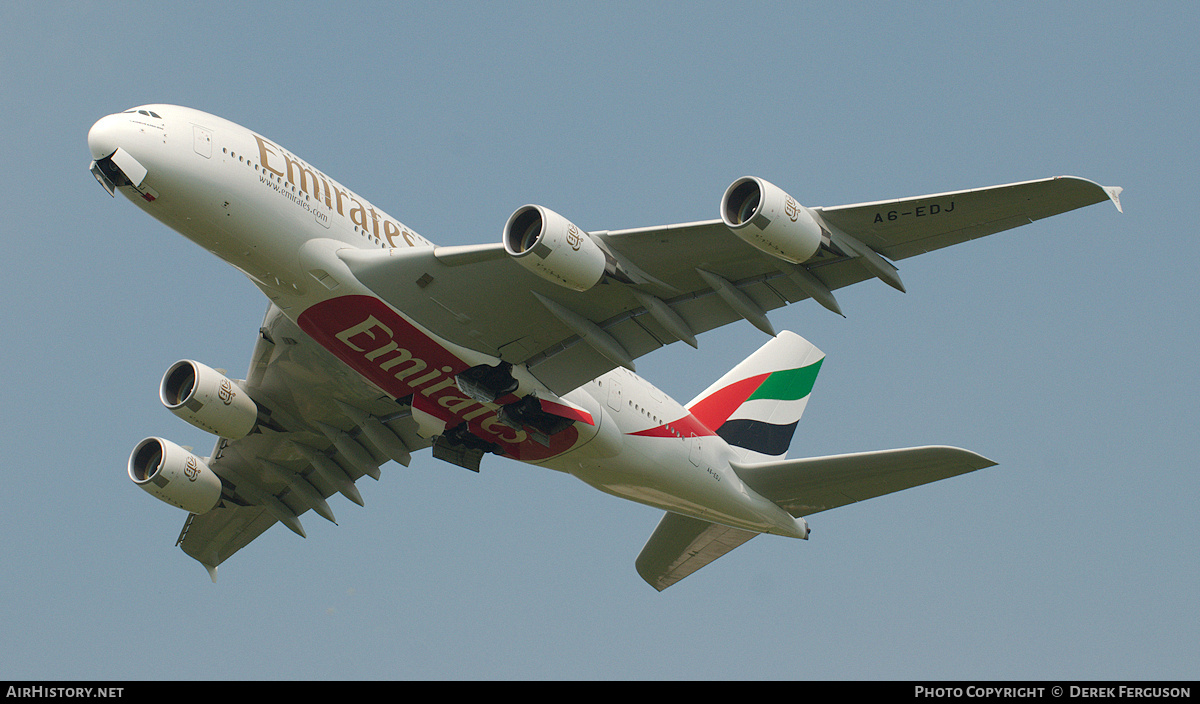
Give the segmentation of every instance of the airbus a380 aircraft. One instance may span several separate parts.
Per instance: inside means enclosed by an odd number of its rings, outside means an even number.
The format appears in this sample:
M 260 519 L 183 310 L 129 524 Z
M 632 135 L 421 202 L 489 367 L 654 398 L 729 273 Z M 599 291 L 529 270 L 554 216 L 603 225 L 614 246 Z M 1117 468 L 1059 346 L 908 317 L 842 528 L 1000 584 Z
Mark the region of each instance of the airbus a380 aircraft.
M 177 543 L 216 579 L 216 567 L 277 521 L 303 537 L 300 516 L 310 510 L 334 522 L 328 499 L 336 492 L 362 505 L 356 481 L 390 459 L 408 466 L 412 452 L 431 446 L 433 457 L 476 471 L 488 452 L 566 472 L 603 491 L 667 511 L 635 562 L 639 573 L 652 587 L 664 589 L 760 533 L 808 538 L 807 515 L 993 465 L 975 453 L 951 447 L 922 447 L 793 460 L 784 458 L 825 355 L 793 332 L 775 332 L 765 312 L 808 297 L 840 315 L 833 290 L 873 277 L 904 290 L 892 262 L 1108 199 L 1119 207 L 1119 190 L 1072 176 L 840 207 L 808 208 L 762 178 L 739 178 L 723 194 L 720 219 L 630 230 L 586 232 L 546 207 L 525 205 L 508 218 L 500 243 L 444 248 L 433 244 L 280 145 L 219 117 L 179 106 L 149 105 L 102 117 L 88 133 L 92 173 L 111 195 L 119 191 L 143 210 L 243 272 L 270 299 L 245 380 L 235 380 L 195 360 L 170 366 L 160 383 L 161 402 L 186 421 L 219 437 L 210 457 L 201 458 L 162 437 L 137 444 L 128 461 L 129 478 L 152 495 L 189 513 Z M 680 339 L 695 348 L 698 333 L 744 319 L 772 337 L 764 346 L 684 406 L 635 375 L 635 358 Z

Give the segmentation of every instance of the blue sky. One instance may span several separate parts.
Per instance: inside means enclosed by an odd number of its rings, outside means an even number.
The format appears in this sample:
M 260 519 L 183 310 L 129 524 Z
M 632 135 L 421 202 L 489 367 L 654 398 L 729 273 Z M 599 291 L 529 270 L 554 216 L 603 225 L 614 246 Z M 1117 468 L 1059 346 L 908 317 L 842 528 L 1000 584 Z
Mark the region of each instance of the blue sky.
M 1195 679 L 1200 628 L 1200 573 L 1193 538 L 1198 491 L 1196 174 L 1200 11 L 1194 3 L 398 3 L 82 3 L 7 5 L 0 16 L 0 117 L 7 140 L 6 281 L 0 365 L 8 372 L 0 418 L 3 476 L 0 677 L 24 679 L 696 678 L 905 679 Z M 161 372 L 181 357 L 243 372 L 266 301 L 240 274 L 97 186 L 87 171 L 86 130 L 100 116 L 152 101 L 188 105 L 232 119 L 277 141 L 438 244 L 494 242 L 511 211 L 532 201 L 562 212 L 585 229 L 612 229 L 714 218 L 723 188 L 746 173 L 772 180 L 807 205 L 835 205 L 1070 174 L 1124 187 L 1124 215 L 1103 204 L 899 264 L 908 294 L 872 281 L 838 292 L 845 319 L 811 303 L 772 313 L 774 326 L 804 334 L 828 355 L 790 454 L 806 456 L 927 444 L 966 446 L 1000 463 L 978 473 L 810 517 L 811 541 L 760 537 L 661 594 L 641 582 L 632 564 L 660 514 L 597 492 L 570 477 L 493 458 L 478 476 L 423 455 L 362 486 L 365 509 L 334 497 L 339 526 L 309 520 L 306 541 L 277 526 L 222 566 L 219 584 L 173 545 L 184 515 L 138 491 L 124 475 L 128 453 L 143 436 L 162 435 L 206 454 L 213 440 L 170 415 L 155 398 Z M 762 344 L 763 336 L 746 322 L 701 336 L 699 350 L 674 345 L 638 361 L 639 373 L 685 401 Z

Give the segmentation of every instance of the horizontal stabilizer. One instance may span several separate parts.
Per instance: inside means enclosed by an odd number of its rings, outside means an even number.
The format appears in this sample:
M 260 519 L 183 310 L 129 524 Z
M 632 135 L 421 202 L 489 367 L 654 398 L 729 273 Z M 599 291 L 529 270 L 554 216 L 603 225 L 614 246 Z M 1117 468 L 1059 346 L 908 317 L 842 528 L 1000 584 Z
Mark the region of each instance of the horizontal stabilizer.
M 754 537 L 756 533 L 667 512 L 635 561 L 636 569 L 643 579 L 660 592 Z
M 941 446 L 930 446 L 752 464 L 732 462 L 733 468 L 740 478 L 754 490 L 782 507 L 794 516 L 804 516 L 992 466 L 996 463 L 975 453 L 958 448 Z

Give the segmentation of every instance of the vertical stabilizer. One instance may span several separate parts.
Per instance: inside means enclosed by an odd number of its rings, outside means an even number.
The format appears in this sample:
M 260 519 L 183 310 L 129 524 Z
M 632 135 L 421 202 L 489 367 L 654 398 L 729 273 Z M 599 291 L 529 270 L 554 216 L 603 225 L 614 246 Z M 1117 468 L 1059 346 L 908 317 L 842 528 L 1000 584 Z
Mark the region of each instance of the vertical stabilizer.
M 722 377 L 687 405 L 688 410 L 707 427 L 713 430 L 738 451 L 743 462 L 758 462 L 785 458 L 798 422 L 805 408 L 824 357 L 823 353 L 805 339 L 789 331 L 783 331 Z

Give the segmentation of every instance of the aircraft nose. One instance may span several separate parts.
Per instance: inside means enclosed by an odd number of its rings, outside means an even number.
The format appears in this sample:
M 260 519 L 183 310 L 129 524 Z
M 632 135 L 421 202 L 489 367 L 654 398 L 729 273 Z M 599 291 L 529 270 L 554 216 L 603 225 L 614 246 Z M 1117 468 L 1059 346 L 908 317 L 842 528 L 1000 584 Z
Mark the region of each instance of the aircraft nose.
M 129 123 L 127 116 L 120 114 L 111 114 L 100 119 L 90 129 L 87 138 L 89 149 L 93 159 L 99 160 L 112 155 L 120 145 L 122 135 L 128 128 Z
M 90 170 L 97 180 L 111 196 L 115 194 L 115 189 L 122 186 L 132 186 L 148 200 L 153 201 L 158 195 L 142 187 L 149 169 L 130 152 L 131 148 L 146 158 L 145 139 L 140 138 L 140 131 L 127 114 L 111 114 L 100 119 L 90 129 L 88 135 L 89 150 L 93 158 Z

